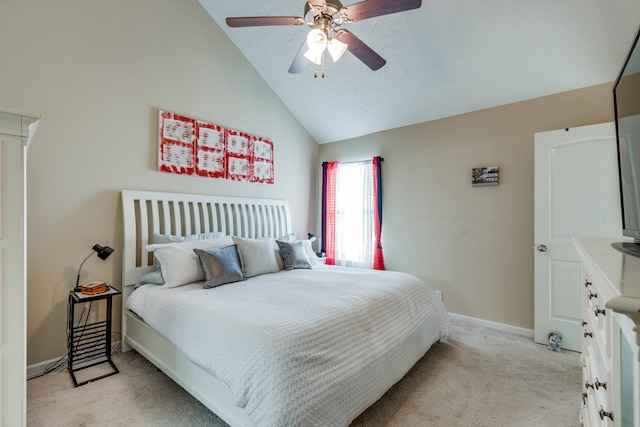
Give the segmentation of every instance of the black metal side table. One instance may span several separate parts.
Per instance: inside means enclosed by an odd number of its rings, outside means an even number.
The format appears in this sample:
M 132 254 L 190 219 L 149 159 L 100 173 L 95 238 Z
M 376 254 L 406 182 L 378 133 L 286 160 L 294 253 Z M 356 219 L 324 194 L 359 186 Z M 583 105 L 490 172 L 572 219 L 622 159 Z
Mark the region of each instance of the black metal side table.
M 68 358 L 67 365 L 75 387 L 81 386 L 118 373 L 119 371 L 111 359 L 112 305 L 112 297 L 122 293 L 118 290 L 109 286 L 107 291 L 99 294 L 88 295 L 70 290 L 67 315 L 67 340 Z M 89 303 L 102 299 L 106 299 L 106 310 L 105 319 L 90 323 L 76 324 L 75 315 L 75 305 Z M 111 368 L 110 372 L 78 383 L 75 372 L 108 362 Z

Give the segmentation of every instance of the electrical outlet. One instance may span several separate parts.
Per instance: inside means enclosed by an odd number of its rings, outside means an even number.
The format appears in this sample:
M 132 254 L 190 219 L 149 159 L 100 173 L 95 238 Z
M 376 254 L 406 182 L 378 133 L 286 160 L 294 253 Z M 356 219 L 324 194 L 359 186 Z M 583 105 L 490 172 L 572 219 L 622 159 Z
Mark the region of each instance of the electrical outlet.
M 435 293 L 437 297 L 440 301 L 443 301 L 443 291 L 441 290 L 436 290 Z

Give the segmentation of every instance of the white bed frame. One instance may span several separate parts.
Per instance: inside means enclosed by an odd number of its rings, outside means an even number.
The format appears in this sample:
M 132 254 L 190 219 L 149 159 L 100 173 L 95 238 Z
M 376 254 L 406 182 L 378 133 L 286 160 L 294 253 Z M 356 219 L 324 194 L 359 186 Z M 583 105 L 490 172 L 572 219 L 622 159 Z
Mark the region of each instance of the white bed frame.
M 122 205 L 124 229 L 123 270 L 122 349 L 128 352 L 132 347 L 232 427 L 248 427 L 253 425 L 246 413 L 234 404 L 228 387 L 208 372 L 192 363 L 179 349 L 142 321 L 133 313 L 126 309 L 126 300 L 133 291 L 136 279 L 153 268 L 153 257 L 144 247 L 152 242 L 154 233 L 182 235 L 219 231 L 229 235 L 252 238 L 271 236 L 283 236 L 293 231 L 288 203 L 283 200 L 260 199 L 122 190 Z

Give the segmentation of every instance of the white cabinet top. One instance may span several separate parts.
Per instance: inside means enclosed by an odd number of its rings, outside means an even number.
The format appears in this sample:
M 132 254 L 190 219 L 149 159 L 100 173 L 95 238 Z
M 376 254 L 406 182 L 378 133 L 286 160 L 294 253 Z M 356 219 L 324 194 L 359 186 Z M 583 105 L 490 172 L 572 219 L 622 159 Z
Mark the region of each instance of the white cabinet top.
M 592 271 L 599 275 L 598 282 L 605 286 L 603 290 L 607 308 L 635 317 L 640 316 L 640 258 L 622 253 L 612 247 L 611 243 L 625 240 L 620 238 L 577 238 L 573 240 L 583 260 L 589 263 Z

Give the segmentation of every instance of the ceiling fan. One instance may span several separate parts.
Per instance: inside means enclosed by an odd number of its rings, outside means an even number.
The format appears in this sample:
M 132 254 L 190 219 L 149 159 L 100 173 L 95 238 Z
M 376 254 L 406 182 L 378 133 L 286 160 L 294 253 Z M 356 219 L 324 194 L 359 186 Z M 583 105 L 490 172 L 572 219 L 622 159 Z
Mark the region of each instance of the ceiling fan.
M 232 27 L 308 25 L 311 29 L 289 69 L 289 73 L 302 73 L 308 60 L 318 65 L 322 65 L 325 51 L 327 50 L 335 63 L 347 49 L 372 70 L 377 70 L 386 64 L 386 60 L 358 38 L 346 29 L 342 28 L 343 24 L 394 13 L 420 8 L 422 0 L 365 0 L 345 7 L 339 0 L 309 0 L 305 3 L 304 12 L 304 17 L 290 16 L 230 17 L 226 19 L 226 24 Z

